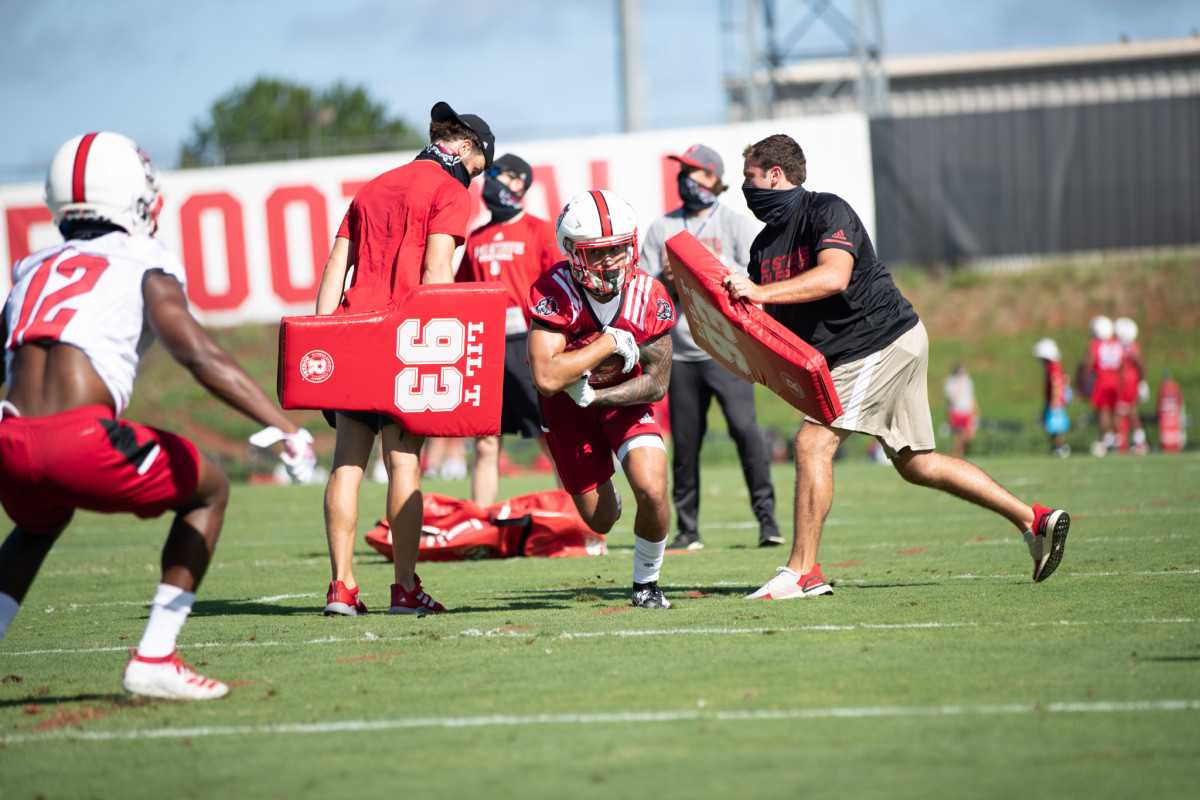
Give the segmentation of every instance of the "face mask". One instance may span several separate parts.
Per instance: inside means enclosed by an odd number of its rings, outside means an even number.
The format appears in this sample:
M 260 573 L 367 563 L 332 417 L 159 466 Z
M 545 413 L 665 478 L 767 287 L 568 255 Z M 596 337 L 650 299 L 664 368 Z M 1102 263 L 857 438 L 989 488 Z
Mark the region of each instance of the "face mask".
M 761 188 L 743 185 L 742 190 L 748 207 L 752 214 L 761 221 L 769 225 L 779 222 L 788 217 L 795 207 L 804 191 L 803 187 L 796 187 L 786 190 Z
M 438 164 L 451 176 L 457 180 L 465 187 L 469 187 L 471 179 L 469 172 L 459 156 L 436 143 L 431 143 L 419 154 L 413 160 L 429 160 Z
M 709 189 L 705 187 L 688 174 L 681 172 L 678 176 L 678 191 L 686 212 L 694 213 L 711 207 L 717 202 L 717 196 Z
M 482 194 L 482 199 L 492 215 L 493 221 L 500 222 L 505 222 L 515 217 L 523 211 L 523 206 L 521 201 L 506 185 L 493 175 L 486 174 Z

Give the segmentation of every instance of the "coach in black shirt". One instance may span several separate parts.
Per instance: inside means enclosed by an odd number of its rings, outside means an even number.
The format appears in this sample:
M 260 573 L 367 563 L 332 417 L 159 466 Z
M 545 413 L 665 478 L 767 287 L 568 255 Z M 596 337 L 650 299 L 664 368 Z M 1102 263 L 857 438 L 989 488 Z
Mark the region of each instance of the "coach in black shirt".
M 1004 516 L 1022 532 L 1033 561 L 1033 580 L 1048 578 L 1060 563 L 1070 518 L 1065 511 L 1026 505 L 969 462 L 936 453 L 927 389 L 928 341 L 924 326 L 877 256 L 861 221 L 849 204 L 837 195 L 805 191 L 806 159 L 799 145 L 787 135 L 773 135 L 744 149 L 743 189 L 749 209 L 766 225 L 750 247 L 749 278 L 733 272 L 724 280 L 732 298 L 756 303 L 825 356 L 844 412 L 828 426 L 808 417 L 795 438 L 796 471 L 795 533 L 790 561 L 774 577 L 746 599 L 785 599 L 833 594 L 816 560 L 822 528 L 833 499 L 833 453 L 852 432 L 876 436 L 900 475 L 911 483 L 940 489 Z

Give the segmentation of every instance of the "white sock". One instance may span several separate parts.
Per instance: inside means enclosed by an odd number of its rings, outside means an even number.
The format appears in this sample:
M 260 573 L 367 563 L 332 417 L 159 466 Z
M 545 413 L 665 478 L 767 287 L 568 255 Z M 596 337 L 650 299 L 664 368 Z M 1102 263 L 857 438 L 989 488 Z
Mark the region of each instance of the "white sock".
M 0 640 L 2 640 L 16 615 L 19 609 L 19 603 L 12 597 L 6 593 L 0 592 Z
M 666 539 L 654 543 L 635 535 L 633 583 L 642 584 L 658 580 L 666 546 Z
M 137 648 L 137 654 L 149 658 L 158 658 L 170 655 L 175 651 L 177 639 L 194 603 L 195 594 L 165 583 L 160 583 L 157 589 L 149 619 L 143 636 Z
M 1132 440 L 1135 445 L 1140 445 L 1146 443 L 1146 435 L 1144 429 L 1140 428 L 1134 431 L 1132 435 Z

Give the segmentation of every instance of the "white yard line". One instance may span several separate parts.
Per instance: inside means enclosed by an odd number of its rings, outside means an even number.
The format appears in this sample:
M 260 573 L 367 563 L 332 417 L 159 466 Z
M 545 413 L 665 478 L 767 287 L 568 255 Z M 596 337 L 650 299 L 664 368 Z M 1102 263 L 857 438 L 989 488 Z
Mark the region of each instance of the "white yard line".
M 255 736 L 372 732 L 409 729 L 526 726 L 693 722 L 718 723 L 761 722 L 818 719 L 849 719 L 977 716 L 1090 713 L 1097 714 L 1200 711 L 1200 699 L 1175 700 L 1159 700 L 993 704 L 890 707 L 837 707 L 750 711 L 706 711 L 702 710 L 519 715 L 496 715 L 469 717 L 433 717 L 372 720 L 337 720 L 322 722 L 287 724 L 135 729 L 122 731 L 95 731 L 64 729 L 39 733 L 7 735 L 0 739 L 4 746 L 66 740 L 85 741 L 118 741 L 164 739 L 190 739 L 229 736 Z
M 983 622 L 973 621 L 951 622 L 922 621 L 905 623 L 856 623 L 848 625 L 829 625 L 698 628 L 598 631 L 565 631 L 554 637 L 561 640 L 614 637 L 705 635 L 709 636 L 801 632 L 835 632 L 861 630 L 948 629 L 996 627 L 1053 627 L 1135 625 L 1172 625 L 1197 623 L 1196 618 L 1145 618 L 1139 619 L 1082 621 L 1058 620 L 1023 622 Z M 311 645 L 361 641 L 409 641 L 410 635 L 391 636 L 365 632 L 353 637 L 332 636 L 300 641 L 250 640 L 231 642 L 204 642 L 179 645 L 180 650 L 243 647 L 300 647 Z M 443 639 L 505 637 L 526 638 L 539 635 L 539 627 L 506 627 L 486 630 L 467 629 Z M 0 659 L 7 657 L 58 654 L 90 654 L 130 650 L 128 646 L 68 649 L 64 648 L 0 652 Z

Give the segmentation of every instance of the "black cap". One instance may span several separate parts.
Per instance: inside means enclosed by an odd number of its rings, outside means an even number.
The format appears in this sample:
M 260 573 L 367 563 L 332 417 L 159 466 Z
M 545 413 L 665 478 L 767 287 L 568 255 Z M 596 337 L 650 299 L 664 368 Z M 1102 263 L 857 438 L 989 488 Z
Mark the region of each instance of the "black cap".
M 452 121 L 462 125 L 474 132 L 481 142 L 486 161 L 484 170 L 492 168 L 495 145 L 495 138 L 486 122 L 481 118 L 472 114 L 457 114 L 447 102 L 442 101 L 435 104 L 431 111 L 431 118 L 435 121 Z
M 509 153 L 502 156 L 496 159 L 493 166 L 497 173 L 512 173 L 522 180 L 527 188 L 533 183 L 533 171 L 529 164 L 519 156 Z

